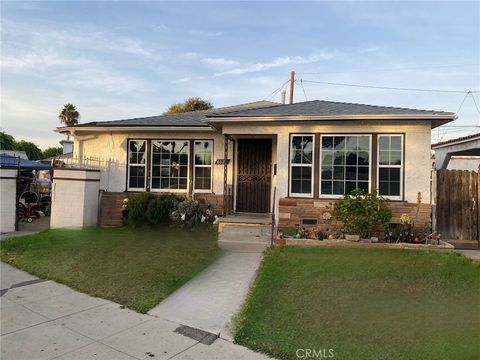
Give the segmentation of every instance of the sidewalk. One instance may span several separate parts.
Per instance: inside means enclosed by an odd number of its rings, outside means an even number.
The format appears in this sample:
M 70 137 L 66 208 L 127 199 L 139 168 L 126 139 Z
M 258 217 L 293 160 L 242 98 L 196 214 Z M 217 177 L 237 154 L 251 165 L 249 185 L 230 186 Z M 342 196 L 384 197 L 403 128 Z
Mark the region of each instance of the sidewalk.
M 80 293 L 60 284 L 43 280 L 1 262 L 1 360 L 26 360 L 59 359 L 80 360 L 91 359 L 114 360 L 141 359 L 243 359 L 268 359 L 267 357 L 215 336 L 183 327 L 178 323 L 148 315 L 139 314 L 112 302 Z M 182 335 L 177 332 L 185 333 L 189 336 Z

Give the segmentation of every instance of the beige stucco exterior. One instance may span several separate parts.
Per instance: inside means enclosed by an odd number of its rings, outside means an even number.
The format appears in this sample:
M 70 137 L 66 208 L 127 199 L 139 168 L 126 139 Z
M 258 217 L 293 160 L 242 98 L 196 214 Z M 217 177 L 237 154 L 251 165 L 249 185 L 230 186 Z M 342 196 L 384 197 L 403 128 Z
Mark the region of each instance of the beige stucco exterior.
M 276 190 L 276 211 L 278 215 L 278 199 L 288 197 L 289 181 L 289 145 L 290 134 L 314 133 L 319 134 L 404 134 L 404 174 L 403 201 L 416 203 L 420 194 L 422 202 L 428 203 L 430 198 L 430 177 L 431 171 L 430 148 L 430 139 L 431 125 L 429 121 L 403 120 L 357 120 L 311 121 L 272 123 L 251 122 L 247 124 L 248 120 L 241 122 L 223 123 L 219 131 L 213 129 L 185 130 L 147 130 L 143 131 L 136 129 L 107 132 L 76 130 L 74 137 L 74 157 L 94 157 L 108 161 L 101 173 L 100 189 L 115 192 L 126 191 L 126 183 L 127 139 L 158 139 L 173 140 L 206 139 L 214 141 L 214 157 L 213 161 L 224 158 L 224 133 L 230 137 L 228 158 L 232 160 L 228 166 L 228 184 L 235 186 L 235 140 L 240 138 L 267 137 L 272 139 L 272 163 L 277 165 L 276 177 L 272 175 L 272 199 L 274 187 Z M 213 165 L 213 185 L 212 192 L 217 195 L 223 195 L 224 177 L 224 165 Z M 316 158 L 314 166 L 319 166 Z
M 79 133 L 74 139 L 74 158 L 87 158 L 92 157 L 101 159 L 102 174 L 100 188 L 112 192 L 121 192 L 126 190 L 127 166 L 127 147 L 128 139 L 177 140 L 214 140 L 214 160 L 224 158 L 225 141 L 223 135 L 217 132 L 211 131 L 200 130 L 196 131 L 143 131 L 100 133 L 101 132 Z M 223 179 L 224 169 L 223 165 L 213 165 L 213 193 L 221 195 L 223 192 Z M 230 162 L 228 169 L 228 183 L 232 184 L 232 168 L 233 162 Z M 233 153 L 233 144 L 230 140 L 229 145 L 229 158 Z
M 0 171 L 0 230 L 1 233 L 7 232 L 11 232 L 15 231 L 16 203 L 17 172 L 17 169 L 2 168 Z

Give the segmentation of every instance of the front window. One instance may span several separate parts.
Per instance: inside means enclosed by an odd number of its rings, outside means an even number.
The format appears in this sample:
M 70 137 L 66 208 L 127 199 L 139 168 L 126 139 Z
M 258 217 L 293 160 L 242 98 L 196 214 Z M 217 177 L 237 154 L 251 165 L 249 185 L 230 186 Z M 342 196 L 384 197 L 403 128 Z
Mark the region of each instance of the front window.
M 129 140 L 128 143 L 128 190 L 134 191 L 145 190 L 146 180 L 146 140 Z
M 212 165 L 213 141 L 195 141 L 194 152 L 194 188 L 196 192 L 207 192 L 211 191 L 212 185 Z
M 401 187 L 403 155 L 402 148 L 403 139 L 402 135 L 378 135 L 378 191 L 379 195 L 394 199 L 401 199 L 402 185 Z
M 357 188 L 362 189 L 368 192 L 370 188 L 370 135 L 327 135 L 321 137 L 320 174 L 320 194 L 323 196 L 337 197 L 348 193 Z
M 291 140 L 290 163 L 290 174 L 291 178 L 290 185 L 290 196 L 307 197 L 313 197 L 313 157 L 314 139 L 313 135 L 292 135 Z
M 164 190 L 171 191 L 187 191 L 188 185 L 189 148 L 189 141 L 183 140 L 160 140 L 156 141 L 152 141 L 151 187 L 152 191 L 160 191 Z

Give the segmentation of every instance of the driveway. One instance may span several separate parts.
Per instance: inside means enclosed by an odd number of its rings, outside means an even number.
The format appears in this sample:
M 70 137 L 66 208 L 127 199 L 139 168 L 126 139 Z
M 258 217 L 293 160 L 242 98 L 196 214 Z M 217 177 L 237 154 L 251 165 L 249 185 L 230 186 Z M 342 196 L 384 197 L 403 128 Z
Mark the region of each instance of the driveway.
M 115 303 L 83 294 L 51 281 L 45 281 L 1 262 L 1 360 L 82 359 L 122 360 L 127 359 L 268 359 L 264 356 L 220 338 L 215 335 L 155 316 L 138 314 Z

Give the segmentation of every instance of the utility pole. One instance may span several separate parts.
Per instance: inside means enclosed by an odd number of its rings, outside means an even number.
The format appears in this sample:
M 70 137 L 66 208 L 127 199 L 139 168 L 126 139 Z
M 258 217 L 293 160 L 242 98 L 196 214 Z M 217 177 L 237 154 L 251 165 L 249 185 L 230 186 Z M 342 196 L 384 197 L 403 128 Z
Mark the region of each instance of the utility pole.
M 295 79 L 295 72 L 293 71 L 291 71 L 290 78 L 290 91 L 289 100 L 289 104 L 293 104 L 294 85 Z

